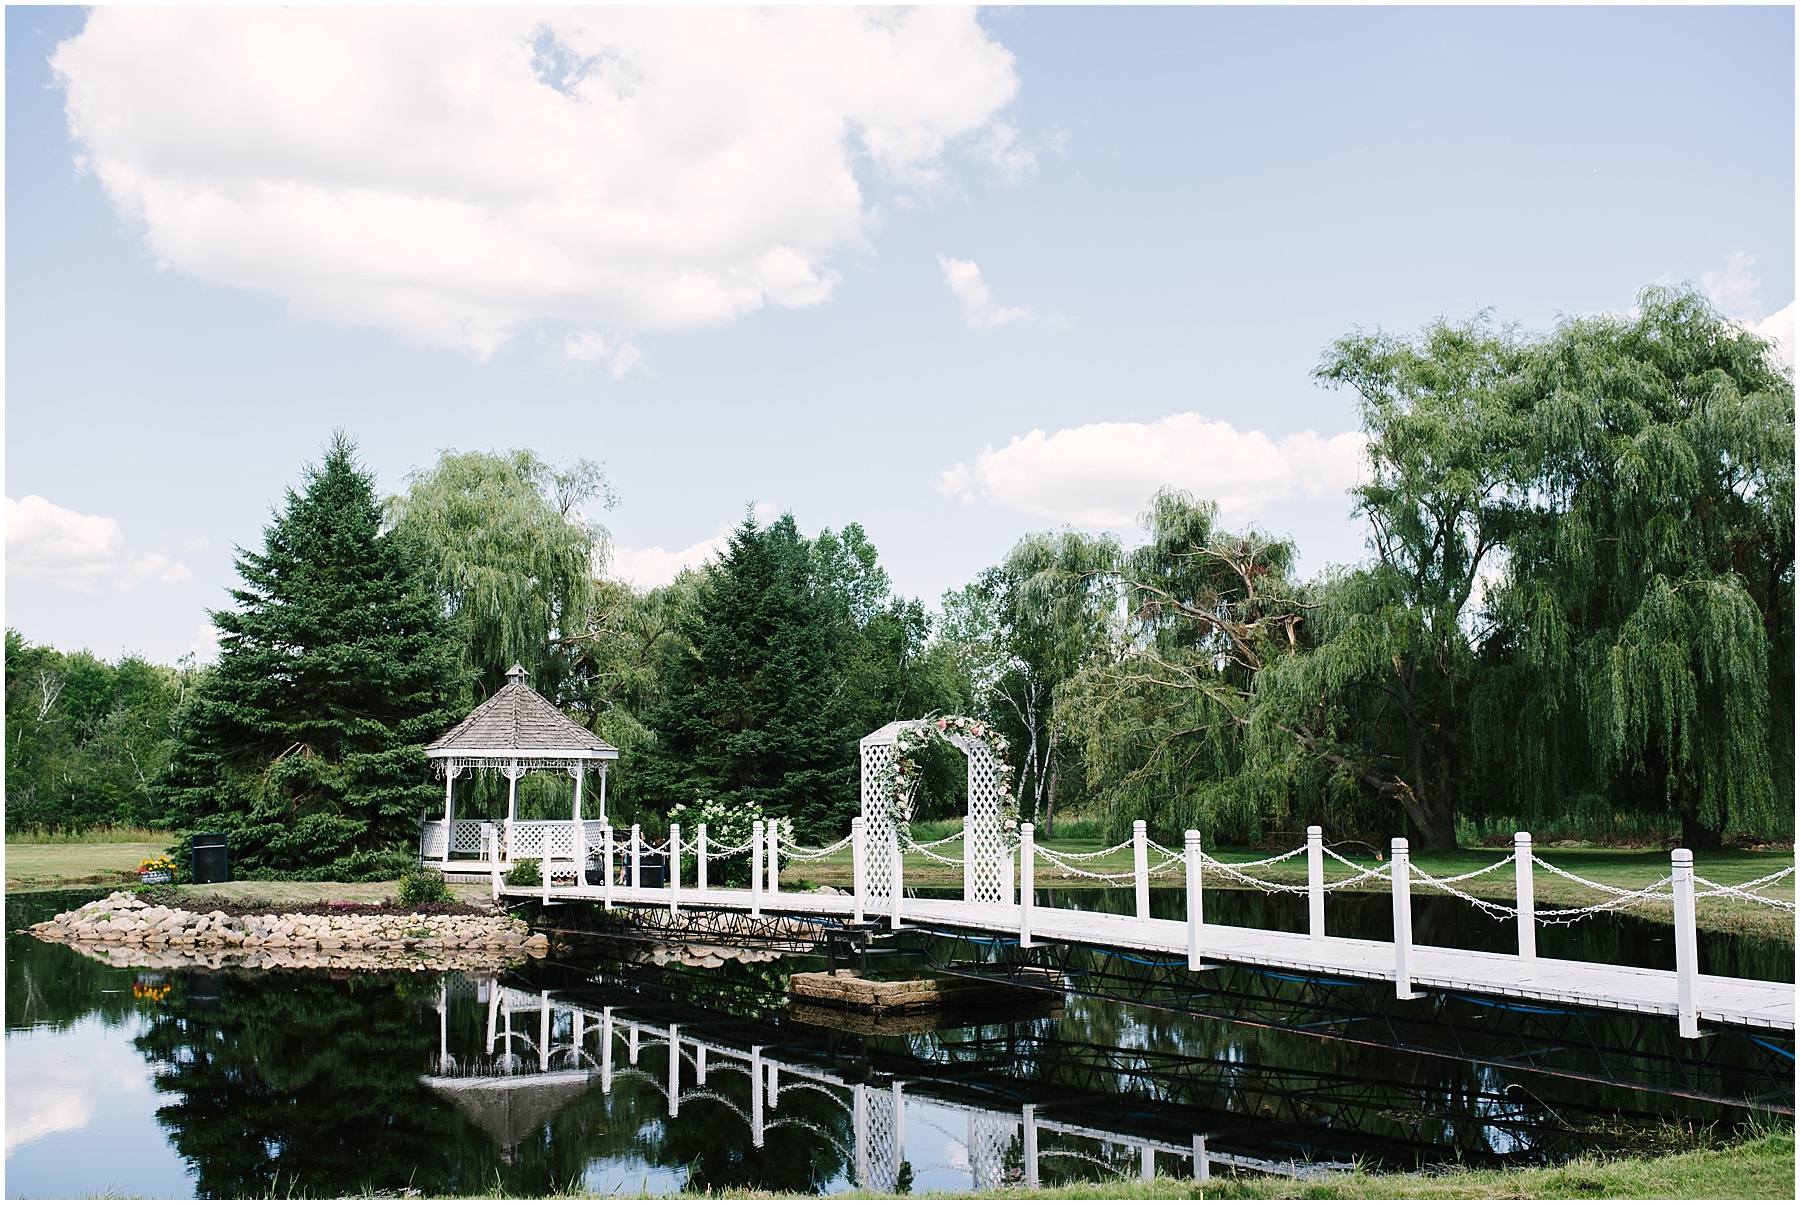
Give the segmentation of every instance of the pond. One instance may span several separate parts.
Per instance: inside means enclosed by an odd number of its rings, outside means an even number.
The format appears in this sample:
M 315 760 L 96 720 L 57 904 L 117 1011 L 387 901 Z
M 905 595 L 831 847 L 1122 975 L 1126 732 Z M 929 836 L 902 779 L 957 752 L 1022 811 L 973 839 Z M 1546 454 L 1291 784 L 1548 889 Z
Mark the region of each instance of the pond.
M 1745 1110 L 1069 994 L 969 1015 L 884 1020 L 789 1007 L 785 976 L 824 966 L 816 957 L 698 959 L 640 945 L 599 943 L 498 976 L 170 971 L 115 968 L 14 931 L 84 897 L 15 894 L 7 899 L 7 1182 L 9 1196 L 243 1197 L 388 1193 L 542 1195 L 572 1187 L 637 1196 L 737 1186 L 824 1194 L 861 1184 L 883 1192 L 980 1189 L 1145 1175 L 1316 1174 L 1359 1160 L 1378 1167 L 1541 1160 L 1642 1142 L 1660 1120 L 1736 1126 Z M 1667 931 L 1612 916 L 1569 929 L 1564 955 L 1654 962 Z M 1707 940 L 1716 966 L 1741 975 L 1792 976 L 1790 945 Z M 1217 891 L 1207 902 L 1222 922 L 1300 927 L 1284 899 Z M 1061 891 L 1057 904 L 1129 909 L 1130 893 Z M 1333 925 L 1380 925 L 1384 898 L 1342 906 Z M 1475 918 L 1445 916 L 1469 942 Z M 1158 892 L 1153 907 L 1180 907 Z

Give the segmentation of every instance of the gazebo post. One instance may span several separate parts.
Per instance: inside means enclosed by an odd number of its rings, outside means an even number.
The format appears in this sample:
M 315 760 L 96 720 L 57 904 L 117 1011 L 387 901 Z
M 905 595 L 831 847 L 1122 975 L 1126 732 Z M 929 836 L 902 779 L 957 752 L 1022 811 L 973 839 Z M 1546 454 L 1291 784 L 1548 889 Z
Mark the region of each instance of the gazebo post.
M 516 758 L 511 761 L 507 770 L 507 776 L 509 785 L 507 818 L 505 822 L 507 855 L 508 860 L 516 860 L 514 853 L 515 849 L 513 832 L 516 810 L 516 785 L 519 772 L 518 760 Z
M 581 809 L 585 762 L 577 758 L 572 772 L 575 778 L 572 815 L 574 831 L 572 845 L 576 859 L 576 880 L 579 887 L 588 886 L 586 877 L 587 847 Z
M 603 824 L 607 821 L 606 802 L 607 764 L 604 760 L 600 762 L 600 783 L 599 796 L 600 820 Z
M 447 765 L 445 774 L 446 780 L 445 813 L 445 844 L 443 858 L 446 864 L 450 859 L 454 850 L 453 843 L 454 816 L 453 807 L 453 789 L 455 774 L 454 768 Z

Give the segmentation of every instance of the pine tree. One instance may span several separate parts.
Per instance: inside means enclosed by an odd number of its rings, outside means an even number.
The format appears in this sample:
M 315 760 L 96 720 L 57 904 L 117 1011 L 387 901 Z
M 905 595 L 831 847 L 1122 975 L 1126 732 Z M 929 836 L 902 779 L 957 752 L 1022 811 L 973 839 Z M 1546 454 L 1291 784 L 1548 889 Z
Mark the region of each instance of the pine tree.
M 700 798 L 759 803 L 766 814 L 791 818 L 804 840 L 838 833 L 857 806 L 856 734 L 846 729 L 833 700 L 829 607 L 813 587 L 810 548 L 789 514 L 762 530 L 749 518 L 731 536 L 725 558 L 708 572 L 695 605 L 682 620 L 682 647 L 668 666 L 668 697 L 650 719 L 660 743 L 643 768 L 645 800 L 663 808 Z
M 388 877 L 409 863 L 419 815 L 441 795 L 427 780 L 422 745 L 456 721 L 460 696 L 459 654 L 425 558 L 411 536 L 383 532 L 372 476 L 356 464 L 353 444 L 339 432 L 320 466 L 306 470 L 304 494 L 288 490 L 285 508 L 266 529 L 263 552 L 240 551 L 237 567 L 244 584 L 231 592 L 237 608 L 212 613 L 221 635 L 221 659 L 180 715 L 175 756 L 157 789 L 173 826 L 182 831 L 223 831 L 229 835 L 234 874 L 337 880 Z

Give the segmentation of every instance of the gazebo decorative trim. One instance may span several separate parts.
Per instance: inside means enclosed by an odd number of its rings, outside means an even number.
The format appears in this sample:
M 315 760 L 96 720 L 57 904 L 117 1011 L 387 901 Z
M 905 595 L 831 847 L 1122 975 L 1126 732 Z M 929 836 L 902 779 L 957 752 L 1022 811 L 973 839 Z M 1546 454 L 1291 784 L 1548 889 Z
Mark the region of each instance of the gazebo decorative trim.
M 584 780 L 590 766 L 598 766 L 600 776 L 599 825 L 604 827 L 607 766 L 618 758 L 619 750 L 572 720 L 527 684 L 525 670 L 516 664 L 508 671 L 508 683 L 425 749 L 430 766 L 445 780 L 445 810 L 442 822 L 426 821 L 421 833 L 421 859 L 449 870 L 454 852 L 479 852 L 480 862 L 459 862 L 456 869 L 490 869 L 496 858 L 503 867 L 520 855 L 578 861 L 577 877 L 584 877 L 587 843 L 581 809 Z M 516 819 L 517 779 L 536 770 L 562 770 L 574 778 L 571 821 L 520 822 Z M 508 807 L 503 832 L 484 821 L 455 821 L 454 782 L 465 771 L 496 770 L 508 780 Z

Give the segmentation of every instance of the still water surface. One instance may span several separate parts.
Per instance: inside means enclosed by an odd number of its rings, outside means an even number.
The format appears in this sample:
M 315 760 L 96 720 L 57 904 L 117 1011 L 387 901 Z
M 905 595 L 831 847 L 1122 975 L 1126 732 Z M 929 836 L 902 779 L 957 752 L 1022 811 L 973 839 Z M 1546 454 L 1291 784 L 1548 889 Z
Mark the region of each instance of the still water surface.
M 646 961 L 630 948 L 602 948 L 498 977 L 298 972 L 155 972 L 111 967 L 13 931 L 81 899 L 18 894 L 7 899 L 6 1179 L 8 1196 L 244 1197 L 385 1192 L 542 1194 L 573 1185 L 632 1196 L 743 1185 L 794 1191 L 965 1189 L 1139 1175 L 1233 1174 L 1327 1170 L 1354 1158 L 1382 1166 L 1545 1159 L 1618 1143 L 1617 1117 L 1642 1126 L 1660 1118 L 1734 1124 L 1741 1111 L 1074 996 L 982 1015 L 876 1024 L 788 1009 L 785 975 L 822 964 L 806 957 L 708 969 Z M 1543 955 L 1666 966 L 1671 959 L 1666 928 L 1610 916 L 1543 935 Z M 1710 973 L 1792 980 L 1793 948 L 1785 944 L 1709 938 L 1702 944 Z M 1509 949 L 1510 929 L 1445 900 L 1419 900 L 1419 940 L 1439 932 L 1475 948 Z M 1302 929 L 1304 901 L 1220 891 L 1207 898 L 1211 920 Z M 1378 938 L 1388 921 L 1385 898 L 1375 896 L 1334 907 L 1333 931 Z M 1056 904 L 1130 909 L 1130 892 L 1058 892 Z M 1153 909 L 1176 915 L 1180 892 L 1156 892 Z

